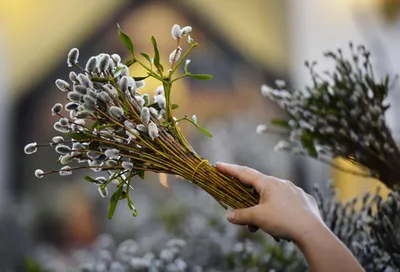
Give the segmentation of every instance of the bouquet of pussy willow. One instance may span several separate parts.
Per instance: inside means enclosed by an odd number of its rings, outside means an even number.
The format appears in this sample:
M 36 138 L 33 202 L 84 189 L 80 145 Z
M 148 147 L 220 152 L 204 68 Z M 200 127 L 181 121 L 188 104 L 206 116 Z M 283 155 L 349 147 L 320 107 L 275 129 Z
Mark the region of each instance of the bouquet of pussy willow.
M 52 114 L 60 118 L 53 126 L 63 136 L 55 136 L 50 143 L 42 144 L 32 143 L 25 146 L 25 152 L 29 154 L 36 152 L 37 148 L 45 146 L 53 147 L 60 156 L 58 161 L 61 165 L 59 169 L 52 170 L 45 172 L 39 169 L 34 174 L 39 178 L 52 173 L 58 173 L 63 176 L 72 174 L 74 170 L 87 169 L 104 173 L 103 177 L 92 178 L 87 175 L 84 179 L 97 185 L 101 196 L 106 196 L 110 186 L 114 192 L 110 200 L 108 217 L 112 217 L 119 200 L 126 199 L 128 206 L 136 217 L 136 211 L 130 196 L 132 188 L 131 180 L 137 176 L 143 179 L 146 172 L 173 174 L 188 180 L 202 188 L 224 207 L 243 208 L 258 204 L 258 195 L 252 188 L 248 188 L 237 180 L 220 173 L 210 164 L 196 153 L 185 138 L 177 124 L 186 121 L 192 124 L 207 136 L 212 137 L 210 132 L 198 125 L 196 116 L 190 118 L 186 116 L 175 118 L 173 112 L 178 106 L 172 103 L 173 84 L 178 80 L 187 77 L 203 80 L 211 79 L 212 76 L 205 74 L 193 74 L 188 71 L 189 53 L 198 45 L 190 36 L 192 28 L 188 26 L 182 28 L 178 25 L 173 25 L 171 33 L 176 42 L 176 47 L 169 56 L 169 67 L 165 69 L 161 62 L 157 43 L 154 37 L 150 38 L 154 49 L 153 56 L 144 53 L 136 54 L 131 38 L 119 29 L 119 38 L 130 54 L 130 59 L 123 64 L 119 55 L 101 54 L 91 57 L 84 67 L 78 64 L 79 51 L 75 48 L 68 53 L 67 65 L 76 71 L 71 71 L 69 77 L 70 83 L 59 78 L 56 82 L 57 87 L 64 92 L 68 101 L 65 105 L 57 102 L 52 109 Z M 156 89 L 154 98 L 144 92 L 146 78 L 153 78 L 159 81 L 161 85 Z M 129 76 L 130 66 L 141 65 L 148 73 L 139 77 Z
M 341 168 L 330 159 L 338 157 L 342 157 L 368 169 L 369 173 L 353 172 L 353 174 L 375 177 L 381 180 L 387 186 L 392 189 L 400 182 L 400 152 L 385 120 L 385 113 L 389 106 L 386 100 L 391 84 L 388 76 L 382 79 L 376 79 L 370 59 L 370 52 L 366 50 L 364 46 L 355 47 L 350 43 L 351 56 L 346 59 L 340 49 L 336 52 L 326 52 L 325 57 L 332 59 L 335 64 L 334 70 L 321 73 L 315 72 L 316 63 L 305 62 L 311 73 L 312 85 L 300 90 L 288 88 L 284 81 L 276 80 L 276 88 L 272 88 L 265 85 L 261 88 L 262 95 L 275 101 L 285 110 L 290 120 L 276 119 L 271 122 L 290 131 L 289 141 L 281 141 L 275 148 L 279 150 L 290 151 L 296 154 L 309 156 L 330 164 L 335 167 Z M 265 125 L 260 125 L 257 129 L 259 133 L 269 131 Z

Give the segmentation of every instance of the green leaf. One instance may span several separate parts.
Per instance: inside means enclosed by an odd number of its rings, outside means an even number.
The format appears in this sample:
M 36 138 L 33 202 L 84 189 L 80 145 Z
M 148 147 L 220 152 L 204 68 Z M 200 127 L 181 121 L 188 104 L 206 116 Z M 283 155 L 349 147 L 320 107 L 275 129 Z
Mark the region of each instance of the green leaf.
M 314 158 L 318 156 L 318 153 L 315 148 L 314 143 L 312 136 L 313 135 L 307 134 L 309 133 L 304 133 L 302 136 L 301 142 L 304 149 L 306 149 L 309 156 L 314 157 Z
M 134 210 L 135 208 L 133 203 L 131 199 L 129 198 L 127 198 L 128 206 L 130 210 Z
M 85 176 L 84 179 L 85 180 L 92 183 L 97 183 L 95 184 L 100 183 L 98 181 L 88 176 Z
M 100 124 L 98 120 L 97 120 L 92 124 L 91 129 L 97 129 L 98 128 Z
M 139 170 L 141 171 L 137 171 L 138 176 L 142 179 L 146 178 L 145 177 L 145 171 L 143 170 Z
M 197 124 L 194 123 L 198 130 L 208 137 L 212 138 L 213 136 L 208 130 L 202 127 Z
M 120 66 L 115 69 L 117 70 L 115 70 L 113 75 L 114 77 L 115 78 L 119 76 L 123 68 L 124 67 Z
M 24 261 L 24 271 L 31 272 L 44 272 L 44 271 L 40 266 L 40 264 L 35 261 L 37 260 L 35 260 L 30 257 L 26 257 Z
M 123 200 L 123 199 L 127 198 L 127 193 L 124 191 L 122 191 L 120 196 L 119 199 L 119 200 Z
M 101 83 L 109 82 L 109 80 L 107 78 L 93 77 L 91 79 L 92 82 L 103 82 Z
M 129 67 L 136 62 L 134 59 L 129 59 L 131 60 L 126 61 L 125 65 L 128 67 Z
M 144 96 L 143 98 L 145 101 L 145 106 L 148 107 L 149 101 L 149 97 L 148 96 Z
M 113 194 L 110 199 L 110 201 L 108 211 L 108 219 L 111 219 L 113 216 L 116 209 L 116 207 L 120 198 L 121 194 L 122 194 L 123 186 L 120 186 Z
M 88 147 L 89 150 L 98 150 L 98 148 L 100 144 L 99 142 L 95 141 L 93 142 L 91 142 Z
M 91 137 L 83 133 L 75 132 L 67 132 L 69 133 L 65 133 L 65 135 L 69 136 L 75 140 L 81 140 L 90 138 Z
M 277 118 L 271 119 L 271 124 L 281 127 L 286 128 L 290 128 L 289 124 L 287 123 L 289 122 L 283 119 Z
M 145 79 L 149 77 L 149 74 L 148 76 L 140 77 L 134 77 L 132 78 L 136 81 L 140 81 Z
M 187 76 L 197 79 L 202 80 L 209 80 L 213 78 L 213 76 L 208 74 L 194 74 L 188 73 Z
M 134 47 L 131 38 L 121 30 L 120 26 L 118 25 L 119 32 L 119 36 L 120 40 L 122 43 L 128 50 L 131 54 L 133 57 L 134 55 Z
M 157 43 L 153 35 L 151 38 L 151 40 L 154 50 L 154 64 L 157 69 L 161 72 L 163 72 L 163 67 L 160 63 L 160 57 L 158 48 Z
M 171 105 L 172 109 L 173 110 L 179 108 L 179 105 L 175 104 L 173 104 Z
M 156 109 L 156 110 L 160 110 L 161 109 L 158 103 L 153 103 L 149 105 L 148 106 L 148 107 L 152 107 Z
M 151 59 L 150 59 L 149 55 L 145 54 L 146 53 L 141 53 L 141 54 L 145 59 L 149 61 L 149 63 L 151 63 Z

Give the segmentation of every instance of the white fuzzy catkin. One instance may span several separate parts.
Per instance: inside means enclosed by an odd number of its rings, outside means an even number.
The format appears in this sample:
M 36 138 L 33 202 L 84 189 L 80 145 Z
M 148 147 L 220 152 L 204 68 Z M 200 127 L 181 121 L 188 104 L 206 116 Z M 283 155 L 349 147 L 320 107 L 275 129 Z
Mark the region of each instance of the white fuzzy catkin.
M 82 95 L 85 95 L 87 91 L 87 87 L 82 85 L 74 85 L 73 90 L 75 90 L 73 91 Z
M 274 90 L 270 87 L 264 84 L 264 85 L 261 86 L 261 92 L 262 96 L 267 97 L 269 97 L 273 91 Z
M 91 57 L 86 64 L 86 69 L 88 72 L 92 72 L 92 73 L 96 71 L 98 63 L 98 61 L 96 57 Z
M 151 138 L 153 140 L 159 136 L 159 132 L 158 128 L 156 124 L 152 122 L 150 122 L 148 128 L 149 135 Z
M 99 193 L 101 196 L 102 197 L 106 197 L 108 195 L 108 191 L 107 187 L 103 188 L 104 187 L 100 186 L 98 188 Z
M 119 150 L 117 149 L 107 149 L 105 152 L 105 156 L 109 157 L 111 159 L 118 159 L 119 155 Z
M 109 160 L 108 160 L 105 162 L 106 166 L 110 167 L 114 167 L 118 165 L 117 161 L 111 159 Z
M 96 177 L 95 180 L 96 180 L 98 184 L 103 184 L 107 182 L 107 178 L 103 177 Z
M 178 48 L 176 49 L 170 54 L 169 58 L 169 62 L 171 63 L 175 63 L 180 59 L 181 55 L 181 50 Z
M 179 25 L 175 24 L 175 26 L 174 24 L 171 30 L 172 37 L 176 40 L 180 38 L 181 38 L 182 34 L 182 31 Z
M 101 154 L 97 151 L 93 150 L 88 150 L 86 154 L 88 158 L 89 157 L 91 160 L 95 160 L 99 158 Z
M 192 120 L 196 125 L 197 123 L 197 116 L 195 115 L 192 116 Z
M 190 26 L 186 26 L 181 29 L 183 35 L 189 35 L 191 33 L 192 29 L 192 27 Z
M 62 156 L 60 160 L 60 163 L 64 165 L 69 163 L 72 162 L 73 158 L 71 155 L 67 154 L 63 156 Z
M 61 168 L 59 172 L 60 176 L 64 176 L 71 175 L 72 173 L 72 171 L 70 166 L 65 166 Z
M 60 144 L 61 145 L 57 145 L 55 149 L 56 152 L 63 155 L 68 154 L 71 150 L 69 146 L 64 145 Z
M 72 149 L 75 150 L 80 150 L 84 149 L 84 147 L 81 143 L 77 142 L 76 142 L 72 144 Z
M 124 113 L 122 109 L 118 107 L 114 106 L 111 106 L 108 111 L 110 115 L 113 119 L 115 119 L 119 120 L 122 116 Z
M 137 130 L 138 130 L 142 132 L 147 132 L 148 130 L 145 125 L 141 124 L 139 124 L 136 126 Z
M 80 93 L 73 91 L 71 93 L 70 91 L 67 95 L 67 98 L 71 101 L 76 102 L 80 101 L 80 100 L 82 96 Z
M 36 169 L 38 170 L 35 170 L 35 176 L 38 178 L 43 178 L 44 174 L 44 171 L 40 169 Z
M 154 108 L 152 107 L 149 108 L 151 114 L 155 117 L 158 117 L 159 115 L 158 111 Z
M 120 75 L 121 77 L 125 76 L 129 76 L 129 68 L 127 66 L 123 66 L 123 68 L 121 70 Z
M 130 120 L 125 120 L 124 122 L 124 126 L 130 129 L 134 129 L 135 128 L 134 124 L 129 121 Z
M 268 129 L 267 125 L 261 124 L 257 126 L 256 131 L 257 134 L 261 134 L 266 133 Z
M 146 102 L 143 97 L 142 97 L 139 95 L 135 95 L 136 102 L 138 103 L 140 107 L 143 107 L 144 106 Z
M 69 74 L 69 77 L 72 82 L 76 82 L 77 80 L 77 74 L 75 72 L 71 71 Z
M 62 118 L 59 120 L 59 124 L 64 127 L 67 127 L 69 123 L 69 120 L 66 118 Z
M 135 80 L 131 77 L 127 76 L 123 76 L 120 81 L 120 87 L 121 91 L 126 92 L 126 91 L 130 91 L 131 95 L 135 95 L 136 89 L 136 84 Z
M 61 125 L 60 123 L 56 122 L 53 127 L 56 131 L 63 133 L 68 133 L 69 131 L 69 129 L 68 128 Z
M 154 102 L 157 103 L 159 103 L 157 104 L 161 107 L 159 108 L 165 109 L 166 107 L 166 100 L 164 95 L 158 95 L 154 97 Z
M 101 92 L 97 94 L 98 98 L 99 99 L 106 103 L 110 103 L 112 100 L 111 96 L 106 92 L 105 91 L 101 91 Z
M 107 85 L 103 85 L 102 88 L 104 91 L 108 93 L 111 97 L 116 98 L 118 97 L 118 92 L 115 87 L 110 84 L 105 84 Z
M 133 170 L 133 164 L 131 162 L 123 161 L 121 165 L 124 169 L 129 171 Z
M 141 111 L 141 120 L 142 118 L 143 122 L 148 123 L 150 120 L 150 115 L 149 108 L 145 107 L 143 107 Z
M 282 140 L 280 141 L 279 141 L 277 145 L 274 148 L 275 151 L 286 151 L 290 150 L 291 146 L 289 142 Z
M 77 109 L 79 105 L 78 104 L 74 102 L 69 102 L 71 103 L 67 103 L 65 106 L 65 109 L 68 111 L 75 110 Z
M 32 154 L 36 152 L 37 150 L 37 144 L 38 143 L 35 142 L 27 144 L 24 148 L 24 152 L 27 154 Z
M 83 98 L 84 104 L 84 108 L 89 110 L 94 108 L 93 107 L 96 105 L 96 100 L 92 98 L 92 97 L 88 95 L 84 95 Z
M 56 85 L 58 89 L 59 89 L 64 92 L 67 91 L 68 91 L 68 89 L 70 85 L 69 83 L 61 79 L 57 79 L 55 82 Z
M 121 59 L 120 55 L 116 54 L 112 54 L 111 57 L 117 64 L 121 62 Z
M 56 115 L 61 113 L 63 106 L 61 103 L 57 103 L 52 107 L 51 112 L 52 110 L 52 115 Z
M 86 75 L 81 73 L 81 75 L 80 73 L 77 77 L 77 80 L 83 85 L 87 87 L 91 87 L 92 86 L 92 82 L 91 81 Z
M 56 136 L 52 138 L 52 141 L 55 143 L 59 143 L 64 141 L 64 138 L 61 136 Z
M 286 84 L 285 81 L 278 79 L 276 80 L 275 81 L 275 85 L 279 88 L 285 88 Z
M 110 60 L 110 55 L 106 54 L 105 54 L 101 56 L 99 62 L 99 66 L 98 64 L 100 71 L 105 71 L 109 68 Z
M 70 50 L 68 54 L 67 61 L 68 67 L 72 67 L 72 65 L 78 63 L 79 54 L 79 50 L 76 48 L 74 48 Z
M 145 86 L 145 81 L 143 80 L 139 81 L 135 81 L 137 82 L 135 84 L 137 89 L 142 88 Z
M 94 99 L 97 99 L 97 93 L 94 89 L 90 88 L 87 88 L 87 95 Z

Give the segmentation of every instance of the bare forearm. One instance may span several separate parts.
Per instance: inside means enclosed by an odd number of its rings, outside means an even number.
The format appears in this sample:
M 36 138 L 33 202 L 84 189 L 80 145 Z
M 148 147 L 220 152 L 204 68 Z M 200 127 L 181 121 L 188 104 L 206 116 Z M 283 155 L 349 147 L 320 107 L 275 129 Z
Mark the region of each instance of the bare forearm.
M 333 272 L 340 271 L 359 272 L 363 272 L 363 269 L 353 255 L 341 241 L 322 223 L 316 223 L 314 227 L 300 237 L 297 242 L 298 246 L 305 256 L 312 271 L 315 272 Z

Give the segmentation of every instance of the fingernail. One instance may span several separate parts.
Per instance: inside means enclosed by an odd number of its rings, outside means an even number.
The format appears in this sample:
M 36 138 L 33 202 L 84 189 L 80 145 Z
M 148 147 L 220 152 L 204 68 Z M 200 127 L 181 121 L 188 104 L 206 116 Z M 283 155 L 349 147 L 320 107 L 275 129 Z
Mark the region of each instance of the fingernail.
M 234 221 L 235 217 L 235 212 L 234 211 L 230 211 L 226 214 L 226 218 L 230 221 Z

